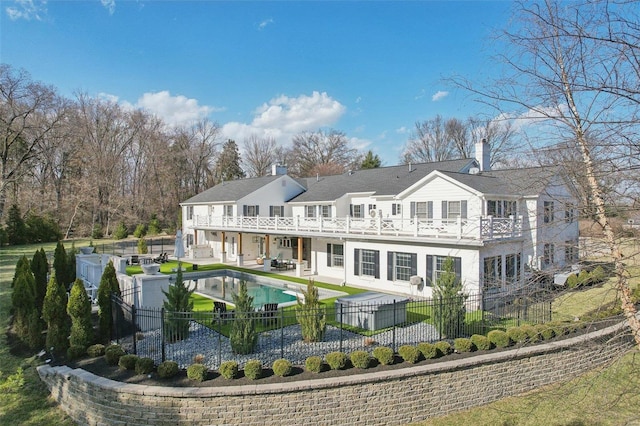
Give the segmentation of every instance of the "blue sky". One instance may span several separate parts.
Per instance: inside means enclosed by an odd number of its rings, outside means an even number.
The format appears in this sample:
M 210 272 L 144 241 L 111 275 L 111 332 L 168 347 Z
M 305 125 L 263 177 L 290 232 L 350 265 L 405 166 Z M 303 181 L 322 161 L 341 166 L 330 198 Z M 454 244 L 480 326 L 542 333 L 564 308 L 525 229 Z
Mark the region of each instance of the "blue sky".
M 224 139 L 232 138 L 240 144 L 251 135 L 275 137 L 279 144 L 288 145 L 294 133 L 330 127 L 344 132 L 354 147 L 374 150 L 386 165 L 395 165 L 416 121 L 440 116 L 463 118 L 476 114 L 489 115 L 493 113 L 447 84 L 445 79 L 454 74 L 477 80 L 493 75 L 491 34 L 508 22 L 511 4 L 506 1 L 481 1 L 339 2 L 285 1 L 271 2 L 94 0 L 90 1 L 1 0 L 0 61 L 28 71 L 34 79 L 54 86 L 68 98 L 79 92 L 111 98 L 128 107 L 146 108 L 172 124 L 184 124 L 205 117 L 221 125 Z

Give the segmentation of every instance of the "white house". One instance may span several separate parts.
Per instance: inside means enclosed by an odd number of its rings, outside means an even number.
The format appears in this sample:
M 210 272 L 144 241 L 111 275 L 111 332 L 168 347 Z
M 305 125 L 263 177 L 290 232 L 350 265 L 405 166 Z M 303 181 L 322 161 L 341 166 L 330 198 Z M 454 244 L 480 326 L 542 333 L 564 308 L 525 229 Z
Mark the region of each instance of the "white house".
M 274 166 L 272 175 L 221 183 L 183 202 L 183 231 L 188 254 L 192 257 L 204 256 L 240 264 L 262 255 L 271 258 L 290 259 L 300 276 L 306 268 L 311 273 L 335 278 L 351 286 L 428 297 L 447 257 L 453 257 L 456 271 L 468 292 L 500 292 L 518 288 L 525 283 L 526 270 L 561 268 L 578 260 L 578 228 L 575 199 L 559 168 L 551 167 L 490 171 L 487 143 L 481 142 L 476 145 L 476 158 L 350 171 L 340 175 L 295 179 L 286 174 L 286 169 Z

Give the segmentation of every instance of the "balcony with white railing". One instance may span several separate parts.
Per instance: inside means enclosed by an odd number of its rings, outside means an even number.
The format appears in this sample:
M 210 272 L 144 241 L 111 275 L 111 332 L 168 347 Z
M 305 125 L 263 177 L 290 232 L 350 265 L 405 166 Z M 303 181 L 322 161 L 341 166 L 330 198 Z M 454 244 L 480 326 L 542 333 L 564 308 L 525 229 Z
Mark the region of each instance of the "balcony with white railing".
M 313 236 L 369 236 L 407 238 L 432 238 L 465 239 L 479 241 L 522 237 L 522 216 L 511 216 L 507 218 L 481 217 L 473 219 L 423 219 L 367 218 L 339 217 L 332 218 L 324 217 L 309 217 L 213 216 L 199 215 L 194 217 L 191 227 L 197 229 L 220 231 L 269 233 Z

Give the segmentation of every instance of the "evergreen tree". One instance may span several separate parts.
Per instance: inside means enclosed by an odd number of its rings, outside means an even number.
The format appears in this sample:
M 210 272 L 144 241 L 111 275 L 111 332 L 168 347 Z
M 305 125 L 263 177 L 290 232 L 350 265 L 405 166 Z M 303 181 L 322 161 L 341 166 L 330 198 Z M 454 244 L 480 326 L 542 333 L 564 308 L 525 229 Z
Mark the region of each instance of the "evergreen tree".
M 31 262 L 31 269 L 33 273 L 35 281 L 35 295 L 36 293 L 35 304 L 41 313 L 47 286 L 48 262 L 44 249 L 42 248 L 35 252 Z
M 245 174 L 240 165 L 241 161 L 239 150 L 235 141 L 230 139 L 224 144 L 222 152 L 218 158 L 215 169 L 219 180 L 227 181 L 239 179 L 245 177 Z
M 462 293 L 463 288 L 462 283 L 454 271 L 454 262 L 452 258 L 448 257 L 443 264 L 443 271 L 438 278 L 435 283 L 433 291 L 434 307 L 434 320 L 443 338 L 453 339 L 464 334 L 464 323 L 466 310 L 465 305 L 466 295 Z
M 49 280 L 45 297 L 42 314 L 47 324 L 46 348 L 50 348 L 57 353 L 65 353 L 69 345 L 70 323 L 66 308 L 67 306 L 67 295 L 65 287 L 57 282 L 55 275 L 52 275 Z
M 193 311 L 193 302 L 190 297 L 195 289 L 189 290 L 183 281 L 182 268 L 182 263 L 178 262 L 178 271 L 176 277 L 176 281 L 174 285 L 170 285 L 167 292 L 163 291 L 166 299 L 163 305 L 165 312 L 165 330 L 168 336 L 168 340 L 172 342 L 182 340 L 188 337 L 190 317 L 189 313 Z
M 326 328 L 326 314 L 324 309 L 321 305 L 319 299 L 319 293 L 317 287 L 315 287 L 313 279 L 309 279 L 306 291 L 302 290 L 304 301 L 297 299 L 296 318 L 301 326 L 303 339 L 305 343 L 316 342 L 322 341 Z
M 66 278 L 69 284 L 74 283 L 76 279 L 76 255 L 80 252 L 75 246 L 75 242 L 73 242 L 70 250 L 67 254 L 67 259 Z
M 33 311 L 38 311 L 34 303 L 35 295 L 35 280 L 30 268 L 27 261 L 22 263 L 16 277 L 12 294 L 13 326 L 14 331 L 18 338 L 26 343 L 29 343 L 29 330 L 30 320 Z
M 9 245 L 16 245 L 25 244 L 27 241 L 27 230 L 26 225 L 21 215 L 19 207 L 15 204 L 10 207 L 7 214 L 6 231 Z
M 64 246 L 61 241 L 58 241 L 54 254 L 53 268 L 55 273 L 56 281 L 60 284 L 66 289 L 71 282 L 68 279 L 67 273 L 68 269 L 67 262 L 67 255 Z
M 71 289 L 67 307 L 67 312 L 70 318 L 71 322 L 70 336 L 69 340 L 70 346 L 76 346 L 87 347 L 93 343 L 93 334 L 91 318 L 91 303 L 87 292 L 81 279 L 76 279 Z
M 112 338 L 112 312 L 111 295 L 114 293 L 120 297 L 120 290 L 116 275 L 116 272 L 112 261 L 109 261 L 102 275 L 98 290 L 97 299 L 99 310 L 99 331 L 100 337 L 103 342 L 109 342 Z
M 30 264 L 28 259 L 26 256 L 22 256 L 17 261 L 11 286 L 13 288 L 15 287 L 15 283 L 16 281 L 23 271 L 27 270 L 31 270 Z
M 156 215 L 157 214 L 153 214 L 149 223 L 147 234 L 150 236 L 158 235 L 161 231 L 161 228 L 160 223 Z
M 372 150 L 370 150 L 366 153 L 365 157 L 362 162 L 360 168 L 363 169 L 368 169 L 377 168 L 381 166 L 381 160 L 377 154 L 373 154 Z
M 236 306 L 235 316 L 229 338 L 232 349 L 236 354 L 249 354 L 253 352 L 257 343 L 258 336 L 255 327 L 255 314 L 253 306 L 253 297 L 249 296 L 246 283 L 241 280 L 238 294 L 232 294 L 233 301 Z

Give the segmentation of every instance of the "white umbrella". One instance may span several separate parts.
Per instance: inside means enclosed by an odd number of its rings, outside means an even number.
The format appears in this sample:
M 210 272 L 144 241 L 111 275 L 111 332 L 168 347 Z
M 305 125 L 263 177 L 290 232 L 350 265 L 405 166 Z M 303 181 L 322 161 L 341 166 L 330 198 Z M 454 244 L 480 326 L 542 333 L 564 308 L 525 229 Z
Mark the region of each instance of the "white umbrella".
M 182 257 L 184 257 L 185 253 L 183 244 L 182 231 L 178 230 L 176 234 L 174 255 L 178 260 Z

